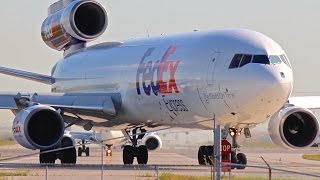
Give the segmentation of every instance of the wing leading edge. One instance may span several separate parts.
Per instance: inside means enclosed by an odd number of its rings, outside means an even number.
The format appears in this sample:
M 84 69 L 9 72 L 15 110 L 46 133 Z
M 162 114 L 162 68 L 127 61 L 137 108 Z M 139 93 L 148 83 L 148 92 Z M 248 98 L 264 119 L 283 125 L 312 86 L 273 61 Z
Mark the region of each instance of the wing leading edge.
M 320 109 L 320 96 L 298 96 L 294 97 L 290 97 L 289 99 L 289 103 L 292 104 L 296 105 L 297 106 L 309 109 Z
M 69 112 L 75 114 L 79 114 L 83 115 L 95 113 L 104 114 L 111 116 L 116 116 L 121 106 L 121 95 L 117 93 L 110 93 L 112 94 L 104 93 L 99 94 L 89 93 L 81 93 L 71 94 L 67 93 L 63 94 L 52 93 L 46 94 L 40 94 L 36 93 L 31 95 L 26 93 L 19 93 L 15 94 L 4 93 L 0 95 L 0 109 L 7 109 L 16 110 L 26 107 L 31 104 L 36 103 L 49 106 L 54 108 L 63 110 L 65 112 Z

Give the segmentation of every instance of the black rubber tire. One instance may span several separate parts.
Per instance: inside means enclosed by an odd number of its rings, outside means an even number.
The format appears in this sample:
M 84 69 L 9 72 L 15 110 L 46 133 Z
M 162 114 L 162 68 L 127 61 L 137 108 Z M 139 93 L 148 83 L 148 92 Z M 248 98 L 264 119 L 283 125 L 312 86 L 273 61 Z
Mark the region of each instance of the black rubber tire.
M 72 149 L 67 149 L 62 151 L 61 154 L 62 152 L 62 156 L 60 160 L 61 160 L 61 164 L 76 164 L 76 160 L 77 156 L 76 153 L 76 149 L 74 148 L 70 148 Z
M 198 152 L 198 161 L 199 165 L 206 165 L 205 159 L 204 148 L 206 146 L 200 146 Z
M 78 156 L 82 156 L 82 148 L 80 147 L 78 147 Z
M 85 152 L 86 156 L 89 156 L 90 155 L 90 151 L 89 147 L 86 147 Z
M 140 145 L 137 149 L 137 158 L 138 164 L 147 164 L 148 160 L 148 150 L 146 146 L 142 145 L 141 147 Z
M 238 162 L 237 157 L 235 152 L 231 152 L 231 163 L 233 163 L 237 164 Z M 231 165 L 231 169 L 234 169 L 238 167 L 235 165 Z
M 125 147 L 124 145 L 123 152 L 123 162 L 125 165 L 129 164 L 133 164 L 134 157 L 134 153 L 133 148 L 132 146 L 126 145 Z
M 238 164 L 245 165 L 247 165 L 247 160 L 246 155 L 242 153 L 238 153 L 237 156 Z M 244 169 L 247 167 L 245 166 L 238 166 L 237 169 Z
M 55 153 L 53 152 L 49 153 L 41 154 L 39 156 L 39 160 L 41 164 L 55 164 L 55 160 L 57 159 Z M 48 150 L 43 150 L 46 151 Z M 42 152 L 44 151 L 39 151 Z
M 214 158 L 213 154 L 214 148 L 213 146 L 206 146 L 206 165 L 214 165 Z

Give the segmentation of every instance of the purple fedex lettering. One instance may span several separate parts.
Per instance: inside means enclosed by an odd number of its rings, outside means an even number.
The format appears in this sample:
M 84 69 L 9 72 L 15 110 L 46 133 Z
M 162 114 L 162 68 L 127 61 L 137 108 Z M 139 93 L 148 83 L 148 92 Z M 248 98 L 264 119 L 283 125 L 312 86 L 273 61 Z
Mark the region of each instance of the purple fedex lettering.
M 161 61 L 158 60 L 154 63 L 151 61 L 144 62 L 147 57 L 151 56 L 155 48 L 150 48 L 146 51 L 141 59 L 137 72 L 136 77 L 136 83 L 137 95 L 141 95 L 140 75 L 142 78 L 142 85 L 144 92 L 147 96 L 150 96 L 152 91 L 154 95 L 162 94 L 167 93 L 180 93 L 177 84 L 176 86 L 175 74 L 179 64 L 180 60 L 175 61 L 171 61 L 168 59 L 170 55 L 174 54 L 176 50 L 176 46 L 170 46 L 165 53 L 161 59 Z M 166 82 L 164 79 L 164 75 L 166 72 L 169 76 L 169 78 Z
M 159 84 L 157 80 L 155 84 L 153 80 L 155 71 L 159 72 L 159 61 L 156 62 L 154 66 L 152 66 L 152 61 L 148 61 L 147 63 L 144 63 L 144 60 L 148 57 L 152 55 L 152 52 L 156 49 L 154 48 L 149 48 L 144 54 L 142 58 L 141 59 L 137 72 L 136 77 L 136 84 L 137 94 L 140 95 L 141 95 L 140 84 L 140 75 L 142 75 L 142 83 L 143 89 L 146 95 L 150 96 L 151 92 L 151 88 L 152 89 L 154 94 L 157 95 L 159 91 Z M 150 81 L 150 85 L 146 85 L 146 81 Z

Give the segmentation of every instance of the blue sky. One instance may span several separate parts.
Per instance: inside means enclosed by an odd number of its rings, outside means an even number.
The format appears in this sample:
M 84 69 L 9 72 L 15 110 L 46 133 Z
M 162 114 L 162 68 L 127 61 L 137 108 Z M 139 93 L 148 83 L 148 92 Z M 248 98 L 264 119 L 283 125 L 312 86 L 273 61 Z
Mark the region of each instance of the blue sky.
M 238 27 L 256 30 L 269 36 L 280 44 L 287 53 L 294 68 L 295 92 L 320 92 L 320 72 L 318 67 L 320 67 L 319 55 L 320 29 L 319 12 L 320 1 L 316 0 L 273 0 L 265 1 L 249 0 L 233 1 L 227 0 L 223 1 L 205 0 L 111 0 L 105 1 L 97 0 L 107 8 L 109 19 L 109 26 L 106 33 L 93 43 L 141 37 L 147 37 L 147 28 L 150 35 L 168 34 L 175 32 L 185 32 L 194 30 L 211 29 L 227 27 Z M 47 9 L 53 0 L 45 1 L 3 1 L 0 7 L 1 24 L 0 37 L 1 41 L 0 48 L 1 55 L 0 66 L 4 66 L 47 74 L 58 59 L 62 57 L 62 53 L 51 49 L 43 43 L 40 34 L 40 29 L 42 22 L 46 17 Z M 49 91 L 49 86 L 5 76 L 0 76 L 1 91 Z M 4 118 L 13 116 L 5 113 Z

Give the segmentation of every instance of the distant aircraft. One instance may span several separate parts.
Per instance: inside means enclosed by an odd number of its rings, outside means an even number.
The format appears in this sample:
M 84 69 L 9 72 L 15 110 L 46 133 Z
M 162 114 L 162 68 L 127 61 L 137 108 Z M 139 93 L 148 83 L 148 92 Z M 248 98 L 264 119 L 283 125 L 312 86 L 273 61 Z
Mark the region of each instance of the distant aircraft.
M 138 164 L 148 164 L 148 148 L 137 143 L 144 137 L 143 133 L 150 129 L 175 128 L 213 129 L 214 120 L 223 127 L 223 132 L 228 132 L 232 139 L 233 150 L 231 157 L 233 163 L 247 164 L 246 154 L 237 153 L 237 136 L 243 133 L 250 138 L 250 127 L 270 119 L 269 132 L 274 142 L 286 148 L 297 149 L 310 146 L 318 136 L 319 121 L 310 110 L 287 103 L 292 91 L 293 81 L 292 68 L 285 52 L 276 42 L 261 33 L 244 29 L 223 29 L 208 31 L 200 31 L 118 42 L 108 42 L 86 47 L 86 43 L 99 37 L 106 30 L 108 22 L 106 12 L 102 5 L 93 0 L 61 0 L 50 6 L 48 16 L 42 26 L 42 38 L 47 45 L 56 50 L 64 51 L 64 56 L 52 69 L 51 75 L 45 75 L 2 67 L 0 67 L 1 73 L 51 85 L 51 93 L 44 94 L 38 93 L 3 93 L 0 97 L 0 108 L 11 109 L 16 116 L 13 122 L 13 134 L 18 143 L 27 148 L 36 150 L 45 151 L 73 145 L 71 139 L 63 136 L 65 128 L 64 124 L 81 126 L 86 130 L 96 129 L 113 130 L 121 130 L 131 143 L 123 147 L 123 164 L 132 164 L 136 157 Z M 76 148 L 59 151 L 59 156 L 54 152 L 40 154 L 40 163 L 54 163 L 57 158 L 63 163 L 76 163 Z M 199 164 L 208 164 L 207 160 L 213 150 L 213 146 L 200 146 L 198 153 Z M 320 104 L 313 104 L 318 109 Z

